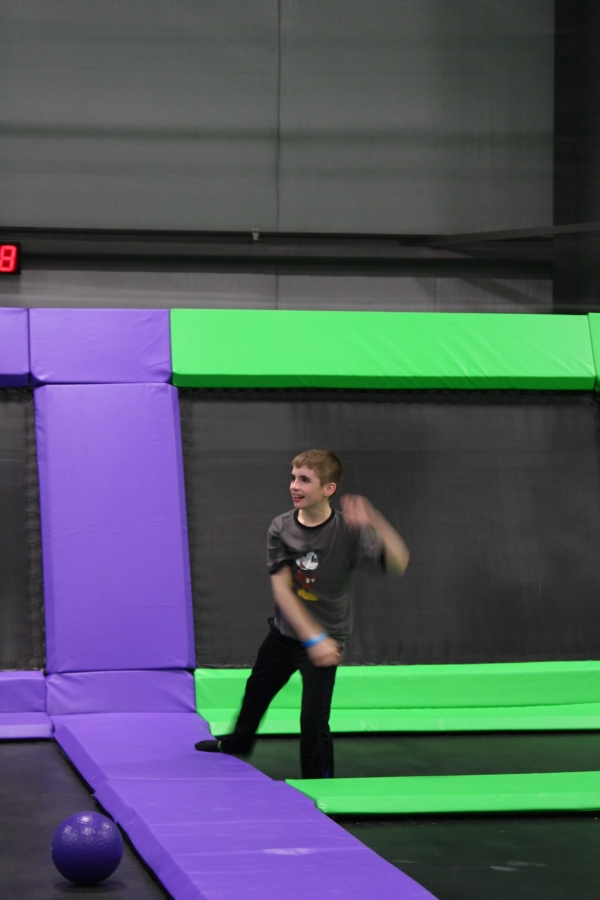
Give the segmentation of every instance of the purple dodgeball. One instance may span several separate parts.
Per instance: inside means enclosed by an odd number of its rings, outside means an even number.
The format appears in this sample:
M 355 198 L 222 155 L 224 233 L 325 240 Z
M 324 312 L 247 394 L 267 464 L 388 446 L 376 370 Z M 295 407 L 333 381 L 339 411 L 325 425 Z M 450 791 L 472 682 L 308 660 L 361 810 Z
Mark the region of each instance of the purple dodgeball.
M 118 828 L 112 820 L 96 812 L 84 811 L 71 816 L 63 821 L 56 830 L 51 845 L 53 862 L 61 875 L 77 885 L 94 885 L 107 878 L 115 871 L 121 860 L 123 853 L 123 841 Z

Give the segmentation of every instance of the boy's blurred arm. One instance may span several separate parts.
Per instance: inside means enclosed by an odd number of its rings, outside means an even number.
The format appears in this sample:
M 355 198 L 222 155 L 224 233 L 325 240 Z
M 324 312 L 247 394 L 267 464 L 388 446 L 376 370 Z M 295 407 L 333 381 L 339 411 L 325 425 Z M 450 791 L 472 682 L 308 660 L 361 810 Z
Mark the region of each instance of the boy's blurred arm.
M 284 566 L 271 576 L 271 582 L 274 599 L 287 623 L 291 626 L 300 641 L 306 641 L 323 633 L 323 629 L 306 610 L 291 588 L 291 572 L 288 566 Z M 341 660 L 341 653 L 339 645 L 330 637 L 305 650 L 314 666 L 324 666 L 337 665 Z
M 410 553 L 405 543 L 401 537 L 380 512 L 378 512 L 366 498 L 358 495 L 344 495 L 341 499 L 341 506 L 349 526 L 357 528 L 364 527 L 372 527 L 380 537 L 384 547 L 386 569 L 399 576 L 403 575 L 408 565 Z

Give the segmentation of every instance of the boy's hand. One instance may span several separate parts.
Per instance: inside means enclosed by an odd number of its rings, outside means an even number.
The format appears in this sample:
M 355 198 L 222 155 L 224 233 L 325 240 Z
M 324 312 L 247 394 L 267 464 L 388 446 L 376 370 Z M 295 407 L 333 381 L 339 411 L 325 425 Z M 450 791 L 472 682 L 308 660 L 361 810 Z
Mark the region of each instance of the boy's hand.
M 319 643 L 311 647 L 307 648 L 307 653 L 312 664 L 319 667 L 324 667 L 338 665 L 341 661 L 342 654 L 339 645 L 331 638 L 329 637 Z
M 401 576 L 405 571 L 409 561 L 410 553 L 402 538 L 380 513 L 372 505 L 365 497 L 357 495 L 345 495 L 341 497 L 342 510 L 350 528 L 372 527 L 383 542 L 387 570 Z
M 343 513 L 349 526 L 353 528 L 368 527 L 373 527 L 374 523 L 373 518 L 374 509 L 370 502 L 364 496 L 347 494 L 342 496 L 340 501 Z

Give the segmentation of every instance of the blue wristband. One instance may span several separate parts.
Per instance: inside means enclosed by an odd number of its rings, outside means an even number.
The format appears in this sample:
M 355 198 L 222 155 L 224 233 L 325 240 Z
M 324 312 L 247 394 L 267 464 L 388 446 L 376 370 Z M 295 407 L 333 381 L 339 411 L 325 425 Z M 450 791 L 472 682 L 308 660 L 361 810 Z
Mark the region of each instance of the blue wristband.
M 303 648 L 307 649 L 316 645 L 324 641 L 330 636 L 325 631 L 314 637 L 302 642 Z

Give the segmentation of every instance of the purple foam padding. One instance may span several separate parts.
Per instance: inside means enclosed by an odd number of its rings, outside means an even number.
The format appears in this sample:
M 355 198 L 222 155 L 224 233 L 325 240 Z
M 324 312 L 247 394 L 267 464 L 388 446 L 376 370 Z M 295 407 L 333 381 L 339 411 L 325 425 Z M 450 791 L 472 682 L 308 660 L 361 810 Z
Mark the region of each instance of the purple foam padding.
M 39 671 L 0 671 L 0 713 L 46 712 L 46 686 L 43 673 Z
M 433 894 L 362 844 L 344 851 L 309 848 L 310 853 L 271 855 L 230 853 L 203 857 L 198 854 L 182 861 L 181 869 L 190 874 L 194 884 L 198 889 L 197 897 L 209 900 L 236 900 L 243 896 L 245 900 L 287 900 L 305 900 L 309 897 L 319 900 L 364 900 L 369 897 L 378 900 L 433 900 Z M 201 871 L 203 865 L 208 871 Z
M 58 673 L 47 677 L 47 710 L 50 715 L 63 715 L 93 713 L 159 712 L 195 713 L 194 683 L 192 674 L 183 670 L 131 671 Z M 0 680 L 0 693 L 2 688 Z
M 171 858 L 153 832 L 143 820 L 133 814 L 130 816 L 126 815 L 129 825 L 125 824 L 109 807 L 113 797 L 109 796 L 106 809 L 128 834 L 138 852 L 157 876 L 174 900 L 207 900 L 206 895 L 199 891 L 189 874 Z M 110 795 L 110 788 L 105 786 L 106 792 Z
M 299 819 L 322 816 L 311 800 L 285 783 L 266 778 L 242 778 L 220 777 L 213 771 L 211 777 L 170 779 L 109 779 L 97 789 L 99 798 L 105 797 L 104 788 L 109 784 L 124 811 L 128 808 L 144 819 L 148 826 L 176 824 L 194 827 L 201 824 L 210 825 L 219 822 L 230 825 L 241 823 L 258 823 L 268 821 L 293 824 Z
M 165 384 L 132 384 L 128 385 L 54 385 L 39 387 L 35 393 L 46 618 L 47 666 L 48 673 L 103 670 L 194 668 L 194 650 L 190 575 L 177 389 Z
M 28 310 L 19 308 L 0 308 L 0 387 L 23 386 L 29 383 L 30 364 L 29 357 L 29 333 Z
M 210 779 L 214 778 L 268 780 L 262 773 L 238 759 L 226 755 L 198 753 L 193 747 L 196 742 L 211 737 L 207 724 L 196 713 L 101 713 L 85 715 L 53 716 L 56 739 L 89 784 L 95 789 L 108 779 L 153 780 Z
M 383 900 L 432 900 L 432 894 L 373 852 L 309 804 L 297 803 L 300 795 L 283 783 L 216 780 L 202 784 L 198 782 L 116 781 L 105 782 L 96 793 L 97 799 L 125 829 L 137 849 L 176 900 L 236 900 L 241 896 L 250 900 L 308 900 L 337 900 L 341 897 L 358 900 L 373 896 Z
M 0 740 L 36 739 L 52 737 L 53 729 L 51 721 L 47 714 L 42 712 L 9 712 L 0 714 Z
M 362 845 L 346 831 L 340 828 L 330 819 L 311 806 L 290 827 L 289 822 L 276 819 L 263 820 L 258 828 L 255 822 L 242 822 L 233 829 L 226 823 L 218 822 L 200 823 L 192 830 L 185 824 L 152 824 L 152 833 L 164 849 L 176 856 L 198 853 L 202 854 L 224 852 L 255 853 L 259 852 L 268 855 L 299 855 L 315 846 L 325 849 L 345 850 Z M 133 807 L 127 807 L 130 811 L 130 820 L 134 818 Z
M 172 373 L 171 364 L 169 310 L 113 309 L 32 309 L 30 313 L 31 370 L 34 382 L 40 384 L 74 384 L 164 382 L 169 381 Z
M 123 827 L 142 856 L 176 900 L 237 900 L 240 895 L 255 900 L 280 900 L 284 884 L 286 900 L 344 898 L 364 900 L 374 888 L 380 900 L 431 900 L 431 895 L 323 815 L 307 797 L 284 783 L 271 780 L 239 759 L 219 754 L 201 754 L 193 749 L 194 742 L 209 735 L 206 723 L 193 713 L 103 713 L 53 717 L 57 740 L 92 787 L 99 802 Z

